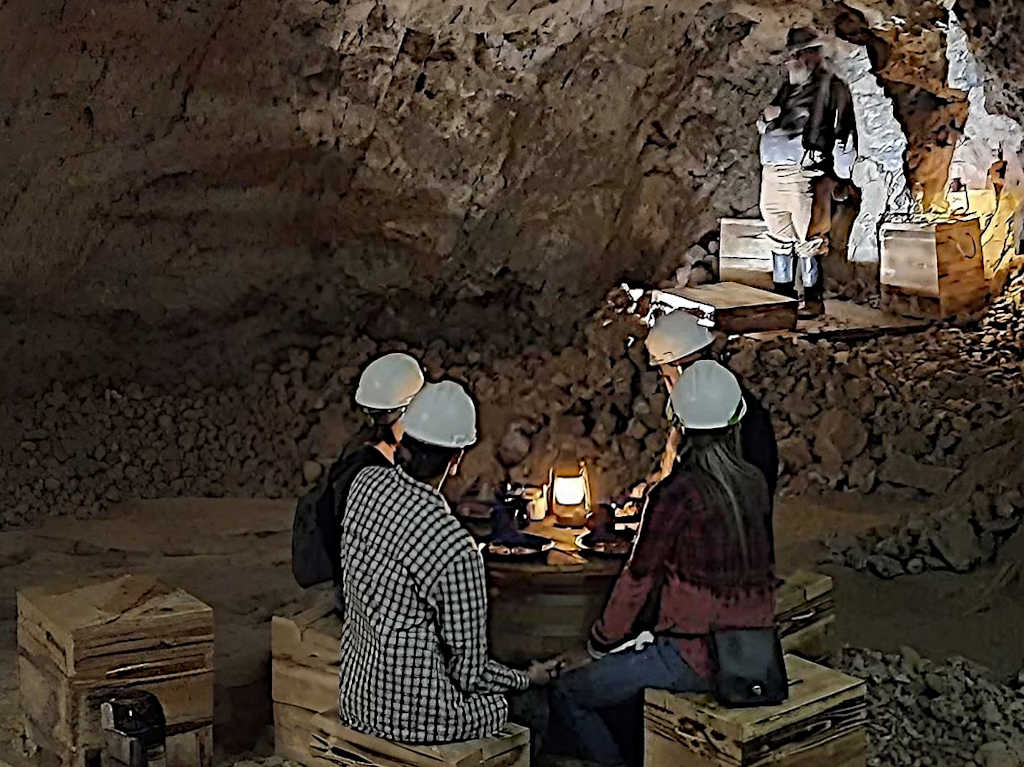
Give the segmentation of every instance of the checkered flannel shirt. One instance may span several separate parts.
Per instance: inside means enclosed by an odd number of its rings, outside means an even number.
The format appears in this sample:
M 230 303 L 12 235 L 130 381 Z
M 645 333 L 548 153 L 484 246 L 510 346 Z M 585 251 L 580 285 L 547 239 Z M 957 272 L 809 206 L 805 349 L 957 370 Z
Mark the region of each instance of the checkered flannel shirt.
M 341 549 L 345 614 L 341 639 L 339 713 L 342 722 L 353 729 L 391 740 L 410 743 L 438 743 L 459 741 L 492 735 L 507 722 L 507 704 L 503 693 L 528 688 L 527 676 L 487 658 L 487 593 L 483 560 L 473 540 L 453 516 L 440 493 L 397 468 L 370 467 L 360 471 L 350 490 L 342 526 Z

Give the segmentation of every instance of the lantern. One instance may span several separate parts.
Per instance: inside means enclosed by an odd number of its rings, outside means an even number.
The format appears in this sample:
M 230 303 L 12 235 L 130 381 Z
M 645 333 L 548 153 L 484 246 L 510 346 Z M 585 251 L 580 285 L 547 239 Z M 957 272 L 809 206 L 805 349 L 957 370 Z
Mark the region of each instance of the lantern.
M 591 507 L 591 489 L 586 464 L 581 460 L 559 460 L 552 468 L 550 478 L 551 498 L 548 506 L 556 519 L 557 525 L 565 527 L 581 527 L 585 524 L 587 515 Z

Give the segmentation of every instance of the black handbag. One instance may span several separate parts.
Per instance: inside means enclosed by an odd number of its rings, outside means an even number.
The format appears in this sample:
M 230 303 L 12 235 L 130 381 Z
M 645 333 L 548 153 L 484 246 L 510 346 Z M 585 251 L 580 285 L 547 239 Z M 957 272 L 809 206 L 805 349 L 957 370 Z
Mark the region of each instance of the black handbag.
M 781 643 L 775 627 L 720 630 L 712 630 L 711 635 L 711 646 L 715 667 L 714 692 L 716 700 L 724 706 L 733 708 L 778 705 L 788 698 L 788 680 Z

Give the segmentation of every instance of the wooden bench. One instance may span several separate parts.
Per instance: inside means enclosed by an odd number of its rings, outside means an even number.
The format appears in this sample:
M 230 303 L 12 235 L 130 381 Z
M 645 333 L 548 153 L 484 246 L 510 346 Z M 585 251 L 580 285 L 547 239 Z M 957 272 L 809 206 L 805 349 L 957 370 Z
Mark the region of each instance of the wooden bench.
M 738 709 L 722 708 L 710 696 L 676 694 L 660 690 L 647 690 L 645 698 L 645 766 L 650 767 L 751 767 L 771 764 L 775 767 L 864 767 L 866 760 L 866 719 L 865 682 L 791 655 L 786 655 L 786 663 L 790 684 L 790 698 L 779 706 Z
M 334 709 L 314 717 L 309 750 L 312 760 L 305 763 L 313 766 L 378 767 L 530 767 L 529 731 L 524 727 L 509 723 L 496 736 L 464 742 L 440 745 L 414 745 L 397 743 L 356 732 L 342 725 Z
M 18 666 L 21 702 L 27 735 L 40 747 L 40 764 L 80 767 L 98 763 L 105 742 L 100 713 L 100 704 L 114 694 L 130 690 L 144 690 L 157 696 L 167 721 L 166 767 L 209 767 L 213 758 L 214 621 L 212 608 L 184 591 L 166 585 L 151 577 L 126 575 L 117 578 L 81 579 L 18 591 Z

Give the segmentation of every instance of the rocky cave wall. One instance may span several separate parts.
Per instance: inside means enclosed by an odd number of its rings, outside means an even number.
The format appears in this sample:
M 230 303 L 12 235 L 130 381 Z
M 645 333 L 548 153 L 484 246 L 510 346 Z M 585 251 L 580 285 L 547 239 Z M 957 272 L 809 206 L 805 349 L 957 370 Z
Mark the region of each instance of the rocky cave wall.
M 2 130 L 13 161 L 0 169 L 0 230 L 7 250 L 0 271 L 7 387 L 23 390 L 0 408 L 0 476 L 7 524 L 28 523 L 50 513 L 92 513 L 126 496 L 295 493 L 315 480 L 356 424 L 348 400 L 358 366 L 374 353 L 407 347 L 424 358 L 429 374 L 464 377 L 481 400 L 484 440 L 468 462 L 462 483 L 481 477 L 536 478 L 563 441 L 597 457 L 606 492 L 626 487 L 650 466 L 664 442 L 663 396 L 637 342 L 644 329 L 601 303 L 608 286 L 624 276 L 650 283 L 713 249 L 718 216 L 755 213 L 758 173 L 753 119 L 778 80 L 771 54 L 792 24 L 813 24 L 834 34 L 876 154 L 858 165 L 859 177 L 883 205 L 906 205 L 908 190 L 922 200 L 943 192 L 973 97 L 948 70 L 945 3 L 836 4 L 823 10 L 795 4 L 598 4 L 492 5 L 186 2 L 123 1 L 95 11 L 85 4 L 13 0 L 0 8 L 0 19 L 47 27 L 53 35 L 19 35 L 18 24 L 0 23 Z M 785 447 L 785 488 L 796 493 L 813 484 L 939 498 L 962 472 L 969 497 L 976 489 L 967 463 L 992 448 L 981 436 L 1008 419 L 1017 384 L 1004 378 L 1020 354 L 1020 283 L 979 331 L 940 330 L 926 345 L 892 338 L 858 350 L 812 344 L 739 349 L 737 364 L 773 409 Z M 942 360 L 961 373 L 960 358 L 993 399 L 964 422 L 961 405 L 980 391 L 948 380 L 923 398 L 894 371 L 919 371 L 924 387 Z M 989 493 L 975 500 L 977 525 L 1019 515 Z M 993 53 L 977 49 L 987 76 Z M 982 28 L 966 15 L 971 41 Z
M 946 8 L 941 3 L 802 3 L 676 2 L 656 7 L 636 2 L 519 4 L 423 2 L 367 3 L 120 0 L 101 9 L 75 0 L 12 0 L 0 8 L 0 127 L 9 159 L 0 170 L 0 306 L 8 320 L 0 344 L 13 372 L 4 387 L 43 369 L 55 376 L 68 366 L 101 372 L 115 359 L 135 356 L 140 377 L 177 366 L 183 344 L 231 325 L 235 345 L 254 345 L 276 328 L 328 331 L 356 327 L 383 339 L 512 342 L 502 330 L 514 324 L 562 346 L 608 287 L 624 277 L 653 282 L 711 250 L 722 215 L 756 215 L 758 172 L 753 119 L 781 77 L 774 55 L 791 24 L 814 25 L 849 44 L 866 123 L 889 108 L 910 137 L 910 187 L 933 194 L 946 180 L 927 150 L 939 134 L 949 144 L 962 121 L 967 97 L 946 85 L 944 50 Z M 881 155 L 860 172 L 876 207 L 894 204 L 902 181 L 890 157 Z M 229 350 L 194 366 L 201 377 L 231 361 L 235 375 L 243 375 L 253 355 Z M 866 217 L 856 235 L 865 260 L 872 260 L 875 218 Z M 891 117 L 879 142 L 892 154 Z

